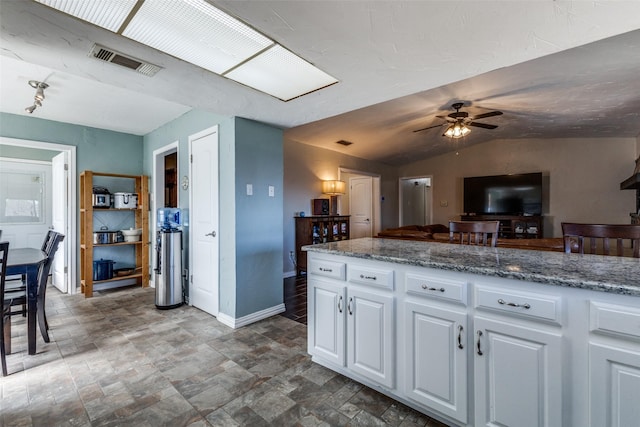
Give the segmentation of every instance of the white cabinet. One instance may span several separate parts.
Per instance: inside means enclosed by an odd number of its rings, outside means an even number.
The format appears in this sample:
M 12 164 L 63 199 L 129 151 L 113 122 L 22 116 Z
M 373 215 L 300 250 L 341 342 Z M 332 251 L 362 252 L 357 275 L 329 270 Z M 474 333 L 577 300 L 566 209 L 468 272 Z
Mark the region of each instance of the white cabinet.
M 395 319 L 393 294 L 385 289 L 389 283 L 389 271 L 368 271 L 359 267 L 358 279 L 362 275 L 364 280 L 372 281 L 372 290 L 366 285 L 349 284 L 339 279 L 344 278 L 344 264 L 321 260 L 310 257 L 309 264 L 311 273 L 308 280 L 308 351 L 311 355 L 339 368 L 346 367 L 349 371 L 387 387 L 394 388 L 395 378 Z M 391 277 L 391 288 L 394 283 Z
M 638 425 L 640 417 L 640 308 L 596 302 L 590 302 L 590 320 L 589 367 L 590 372 L 589 391 L 590 425 L 620 427 Z
M 411 399 L 427 407 L 434 409 L 463 423 L 467 422 L 467 350 L 466 346 L 467 322 L 466 310 L 447 307 L 428 300 L 413 300 L 404 303 L 405 353 L 405 394 Z

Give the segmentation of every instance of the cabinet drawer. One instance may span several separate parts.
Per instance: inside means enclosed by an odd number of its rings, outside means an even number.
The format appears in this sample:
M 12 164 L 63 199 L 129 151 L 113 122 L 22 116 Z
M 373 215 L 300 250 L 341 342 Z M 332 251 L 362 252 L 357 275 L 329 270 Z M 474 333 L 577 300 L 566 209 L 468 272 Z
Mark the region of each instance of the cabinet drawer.
M 347 273 L 348 280 L 349 282 L 367 285 L 393 290 L 394 288 L 394 270 L 378 269 L 366 266 L 354 265 L 349 265 Z
M 561 314 L 561 297 L 556 295 L 548 295 L 536 293 L 519 292 L 515 291 L 481 286 L 477 286 L 475 290 L 475 307 L 481 309 L 487 309 L 515 315 L 520 317 L 529 318 L 533 320 L 543 320 L 552 322 L 559 325 L 562 323 Z
M 308 271 L 310 274 L 314 274 L 332 278 L 340 280 L 345 280 L 345 275 L 346 267 L 345 263 L 338 262 L 319 259 L 313 259 L 309 260 Z
M 632 307 L 593 302 L 590 303 L 590 331 L 617 336 L 622 336 L 636 340 L 640 340 L 640 309 Z
M 453 281 L 435 277 L 409 273 L 406 276 L 406 293 L 426 297 L 434 297 L 461 303 L 466 305 L 467 301 L 466 296 L 466 283 L 459 281 Z

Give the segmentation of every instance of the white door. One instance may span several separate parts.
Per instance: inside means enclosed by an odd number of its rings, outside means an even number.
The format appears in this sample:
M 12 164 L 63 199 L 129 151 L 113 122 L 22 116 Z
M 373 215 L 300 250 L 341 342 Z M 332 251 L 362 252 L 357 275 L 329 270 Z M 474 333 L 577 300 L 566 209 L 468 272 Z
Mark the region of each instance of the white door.
M 405 372 L 405 391 L 408 397 L 428 407 L 433 408 L 465 424 L 467 420 L 467 352 L 465 339 L 466 333 L 466 312 L 411 302 L 405 302 L 406 355 Z
M 68 187 L 67 152 L 61 152 L 52 159 L 52 185 L 53 189 L 52 206 L 52 224 L 54 231 L 64 234 L 65 238 L 60 244 L 55 255 L 52 267 L 52 282 L 54 286 L 64 293 L 68 291 L 68 281 L 66 273 L 67 269 L 67 255 L 69 239 L 66 228 L 67 220 L 67 213 L 66 209 L 68 193 Z
M 191 161 L 190 174 L 190 218 L 189 222 L 190 242 L 189 255 L 191 267 L 190 300 L 191 304 L 214 316 L 218 316 L 219 304 L 219 240 L 217 235 L 218 231 L 219 212 L 218 141 L 218 128 L 214 127 L 189 137 Z
M 2 229 L 2 240 L 10 242 L 10 247 L 18 248 L 27 247 L 40 249 L 47 233 L 52 225 L 52 208 L 51 162 L 34 161 L 13 159 L 2 159 L 0 163 L 0 229 Z
M 356 289 L 348 289 L 347 302 L 347 365 L 350 370 L 390 388 L 394 387 L 394 376 L 395 362 L 392 357 L 395 353 L 393 296 L 363 291 Z
M 475 426 L 507 426 L 530 427 L 557 426 L 563 425 L 562 412 L 562 335 L 543 331 L 538 329 L 477 317 L 474 321 L 476 333 L 474 370 L 475 388 Z
M 350 221 L 351 230 L 350 231 L 350 238 L 372 237 L 372 177 L 363 176 L 365 177 L 354 177 L 349 179 L 350 190 L 349 195 L 349 201 L 350 205 L 349 210 L 351 216 Z

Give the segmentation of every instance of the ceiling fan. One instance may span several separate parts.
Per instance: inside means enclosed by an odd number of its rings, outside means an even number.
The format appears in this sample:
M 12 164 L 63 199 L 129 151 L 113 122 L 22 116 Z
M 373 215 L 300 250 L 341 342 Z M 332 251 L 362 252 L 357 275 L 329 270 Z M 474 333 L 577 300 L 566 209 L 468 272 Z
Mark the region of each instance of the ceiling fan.
M 477 115 L 477 116 L 470 117 L 468 113 L 459 111 L 462 107 L 463 103 L 460 102 L 452 104 L 452 108 L 456 110 L 456 111 L 445 116 L 435 116 L 438 118 L 446 120 L 446 122 L 441 124 L 414 130 L 414 132 L 418 132 L 442 126 L 446 124 L 449 125 L 442 135 L 456 139 L 464 137 L 471 131 L 468 126 L 478 127 L 488 129 L 494 129 L 499 126 L 483 123 L 479 123 L 474 120 L 476 120 L 494 116 L 502 115 L 502 111 L 494 111 Z

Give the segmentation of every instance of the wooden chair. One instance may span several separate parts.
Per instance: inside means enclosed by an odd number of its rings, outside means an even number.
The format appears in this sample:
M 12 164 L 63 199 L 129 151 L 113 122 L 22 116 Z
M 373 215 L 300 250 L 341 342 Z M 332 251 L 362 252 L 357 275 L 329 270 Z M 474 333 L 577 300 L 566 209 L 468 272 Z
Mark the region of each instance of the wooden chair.
M 0 357 L 3 377 L 7 375 L 6 354 L 5 342 L 11 339 L 10 330 L 8 332 L 5 328 L 5 319 L 9 318 L 11 309 L 10 303 L 5 303 L 4 295 L 5 289 L 6 267 L 9 244 L 8 242 L 0 242 L 0 302 L 2 305 L 2 310 L 0 318 Z
M 496 247 L 500 221 L 450 221 L 449 224 L 450 235 L 449 240 L 452 243 L 456 243 L 472 245 L 478 245 Z
M 610 241 L 615 240 L 616 256 L 625 256 L 625 252 L 631 253 L 633 257 L 640 258 L 640 225 L 624 224 L 596 224 L 564 223 L 563 221 L 562 226 L 565 253 L 571 253 L 571 240 L 577 241 L 578 247 L 578 251 L 581 255 L 585 253 L 585 246 L 589 246 L 586 253 L 595 254 L 611 255 L 611 246 Z M 624 242 L 631 241 L 631 247 L 625 247 Z M 588 244 L 585 244 L 585 239 Z

